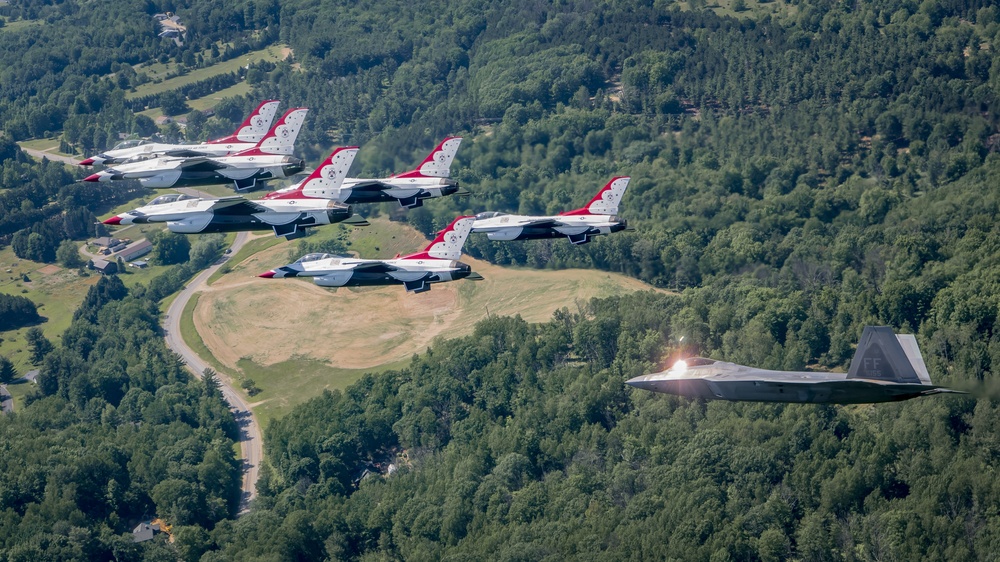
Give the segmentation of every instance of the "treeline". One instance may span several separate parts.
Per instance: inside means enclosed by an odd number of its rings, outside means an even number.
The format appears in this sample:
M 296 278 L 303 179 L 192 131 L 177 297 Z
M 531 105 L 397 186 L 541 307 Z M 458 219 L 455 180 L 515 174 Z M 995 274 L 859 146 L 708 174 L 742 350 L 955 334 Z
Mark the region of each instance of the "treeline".
M 81 184 L 73 176 L 80 173 L 68 170 L 65 165 L 47 160 L 36 162 L 21 151 L 8 137 L 4 136 L 0 141 L 7 149 L 0 148 L 0 243 L 0 247 L 10 244 L 16 256 L 23 259 L 50 263 L 56 261 L 56 252 L 61 242 L 71 239 L 76 240 L 107 233 L 106 228 L 97 221 L 95 212 L 135 198 L 146 191 L 136 182 L 128 182 L 124 185 Z
M 0 332 L 17 329 L 25 326 L 40 322 L 41 318 L 37 312 L 37 305 L 28 298 L 20 295 L 9 295 L 4 293 L 0 293 Z
M 480 322 L 470 337 L 440 342 L 404 369 L 365 377 L 345 392 L 327 392 L 271 424 L 266 433 L 268 464 L 259 484 L 261 496 L 254 513 L 212 533 L 203 547 L 222 550 L 203 559 L 471 559 L 514 560 L 556 558 L 742 560 L 865 560 L 870 559 L 989 560 L 1000 531 L 1000 519 L 978 506 L 1000 502 L 1000 489 L 990 475 L 996 452 L 990 445 L 997 412 L 989 401 L 958 397 L 931 397 L 898 404 L 849 407 L 692 401 L 628 389 L 623 381 L 661 366 L 699 303 L 696 295 L 672 296 L 648 292 L 589 302 L 579 313 L 562 310 L 549 322 L 532 326 L 516 318 L 493 318 Z M 953 385 L 967 374 L 939 380 Z
M 235 511 L 239 494 L 239 463 L 232 448 L 239 431 L 213 377 L 191 381 L 176 355 L 166 349 L 158 326 L 159 314 L 156 301 L 130 294 L 117 277 L 102 278 L 91 288 L 60 343 L 44 357 L 36 394 L 14 414 L 0 416 L 0 430 L 6 452 L 0 459 L 0 554 L 5 560 L 54 559 L 95 560 L 191 559 L 185 545 L 189 536 L 199 536 Z M 134 544 L 130 530 L 140 521 L 158 515 L 172 525 L 176 543 L 168 545 L 162 534 L 156 541 Z

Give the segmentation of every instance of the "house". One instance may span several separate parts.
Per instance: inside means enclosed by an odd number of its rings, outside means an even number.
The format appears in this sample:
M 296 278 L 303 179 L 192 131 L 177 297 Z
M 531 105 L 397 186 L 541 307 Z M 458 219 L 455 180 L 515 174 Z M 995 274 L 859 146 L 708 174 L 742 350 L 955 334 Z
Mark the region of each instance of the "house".
M 132 267 L 139 269 L 144 269 L 148 267 L 148 261 L 144 260 L 139 260 L 141 261 L 136 261 L 129 263 L 129 266 Z
M 172 118 L 168 116 L 162 115 L 164 116 L 157 117 L 155 121 L 156 125 L 160 126 L 170 124 L 168 123 L 172 122 Z
M 130 261 L 147 254 L 151 252 L 152 248 L 152 243 L 144 239 L 128 245 L 124 249 L 120 250 L 119 255 L 126 261 Z
M 155 533 L 160 531 L 160 525 L 156 523 L 146 522 L 142 522 L 133 529 L 133 542 L 142 542 L 150 540 L 154 537 Z
M 108 275 L 117 273 L 118 268 L 116 262 L 99 259 L 95 259 L 90 262 L 91 267 L 102 274 Z
M 108 237 L 100 237 L 90 241 L 90 244 L 100 247 L 106 247 L 111 245 L 112 238 Z

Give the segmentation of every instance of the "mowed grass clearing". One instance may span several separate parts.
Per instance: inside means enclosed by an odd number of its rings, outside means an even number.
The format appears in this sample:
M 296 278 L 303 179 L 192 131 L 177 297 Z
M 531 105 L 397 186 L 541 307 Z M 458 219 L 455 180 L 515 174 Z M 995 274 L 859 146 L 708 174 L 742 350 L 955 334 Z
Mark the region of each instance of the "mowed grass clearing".
M 150 82 L 137 87 L 134 92 L 126 92 L 126 99 L 155 95 L 222 74 L 231 73 L 248 64 L 263 61 L 277 62 L 284 59 L 289 52 L 284 45 L 273 45 L 263 49 L 249 52 L 232 59 L 206 67 L 192 70 L 186 74 L 161 81 L 157 83 Z M 138 68 L 137 72 L 142 72 L 143 68 Z
M 485 277 L 482 282 L 462 281 L 436 284 L 430 292 L 410 295 L 401 286 L 325 289 L 305 279 L 259 279 L 258 274 L 293 261 L 297 256 L 296 243 L 283 241 L 243 258 L 242 254 L 231 260 L 231 271 L 219 277 L 201 296 L 194 312 L 194 324 L 203 343 L 217 362 L 252 379 L 263 392 L 253 398 L 258 414 L 274 418 L 326 389 L 343 388 L 365 373 L 404 366 L 413 354 L 425 351 L 435 337 L 459 337 L 469 334 L 477 322 L 490 315 L 520 316 L 531 322 L 548 321 L 554 311 L 565 306 L 573 310 L 590 299 L 652 288 L 648 285 L 622 275 L 592 270 L 540 270 L 500 267 L 466 257 L 462 259 Z M 361 250 L 362 257 L 385 258 L 420 250 L 428 243 L 424 237 L 407 225 L 374 218 L 370 227 L 351 230 L 349 250 Z M 337 228 L 324 228 L 313 240 L 341 235 Z

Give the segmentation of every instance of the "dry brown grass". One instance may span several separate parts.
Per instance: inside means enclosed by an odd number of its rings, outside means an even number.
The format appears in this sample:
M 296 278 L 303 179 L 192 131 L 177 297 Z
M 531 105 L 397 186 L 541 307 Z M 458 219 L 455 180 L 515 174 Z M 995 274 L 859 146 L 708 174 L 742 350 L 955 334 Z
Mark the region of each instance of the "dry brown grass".
M 556 271 L 503 268 L 466 257 L 462 259 L 486 278 L 483 282 L 461 281 L 437 284 L 426 294 L 409 294 L 400 286 L 324 289 L 305 279 L 261 279 L 255 275 L 286 262 L 290 244 L 282 243 L 249 257 L 207 289 L 200 298 L 194 319 L 199 334 L 218 360 L 234 369 L 238 360 L 245 357 L 264 367 L 295 358 L 312 358 L 340 368 L 366 369 L 405 359 L 426 349 L 435 336 L 456 337 L 468 334 L 487 313 L 512 316 L 518 314 L 530 322 L 547 321 L 555 310 L 566 306 L 575 311 L 577 303 L 596 297 L 651 288 L 642 282 L 616 274 L 590 270 L 566 270 Z M 395 243 L 406 241 L 416 247 L 400 248 L 401 252 L 421 248 L 424 240 L 409 227 L 376 220 L 380 232 L 395 232 Z M 385 243 L 383 251 L 397 244 Z

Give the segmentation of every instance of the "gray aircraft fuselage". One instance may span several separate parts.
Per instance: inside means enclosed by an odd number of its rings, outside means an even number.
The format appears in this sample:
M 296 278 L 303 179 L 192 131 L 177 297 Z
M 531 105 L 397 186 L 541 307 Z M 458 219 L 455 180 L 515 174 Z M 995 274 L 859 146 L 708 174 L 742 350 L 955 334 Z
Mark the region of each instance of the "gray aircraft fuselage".
M 856 404 L 899 401 L 936 393 L 949 391 L 934 385 L 899 383 L 883 380 L 859 378 L 848 379 L 848 373 L 789 372 L 760 369 L 720 361 L 692 358 L 688 362 L 712 362 L 705 365 L 690 365 L 683 369 L 679 364 L 667 371 L 636 377 L 626 382 L 631 386 L 651 391 L 695 398 L 741 401 Z

